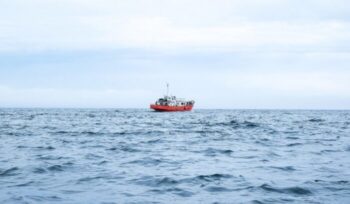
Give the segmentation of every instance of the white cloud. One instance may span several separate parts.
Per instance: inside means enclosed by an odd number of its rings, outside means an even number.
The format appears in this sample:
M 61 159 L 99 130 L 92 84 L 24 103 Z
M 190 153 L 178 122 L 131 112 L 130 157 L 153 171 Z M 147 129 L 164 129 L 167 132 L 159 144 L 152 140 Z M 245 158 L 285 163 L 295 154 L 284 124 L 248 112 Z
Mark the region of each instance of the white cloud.
M 118 85 L 112 86 L 108 85 L 111 81 L 117 81 L 125 76 L 118 78 L 117 72 L 111 75 L 112 79 L 90 78 L 91 83 L 102 80 L 106 82 L 107 86 L 87 88 L 71 86 L 67 87 L 60 86 L 52 87 L 48 84 L 36 88 L 32 87 L 0 86 L 0 106 L 11 107 L 100 107 L 147 108 L 149 104 L 162 95 L 164 91 L 163 83 L 168 80 L 171 84 L 171 92 L 179 97 L 197 100 L 196 108 L 339 108 L 349 108 L 350 92 L 350 71 L 335 72 L 329 71 L 317 71 L 283 70 L 279 71 L 259 70 L 244 71 L 240 70 L 208 70 L 204 71 L 188 70 L 186 74 L 168 68 L 166 72 L 158 72 L 140 71 L 142 76 L 136 77 L 137 84 L 133 85 L 126 79 L 121 82 L 124 86 Z M 79 75 L 75 79 L 79 81 Z
M 239 1 L 190 1 L 186 7 L 185 2 L 170 2 L 153 1 L 147 3 L 143 1 L 112 1 L 106 0 L 101 2 L 76 0 L 72 1 L 50 1 L 30 0 L 32 1 L 8 3 L 0 9 L 9 9 L 0 13 L 0 51 L 29 51 L 36 50 L 40 51 L 61 49 L 65 50 L 90 49 L 111 49 L 120 48 L 163 49 L 184 48 L 244 50 L 282 50 L 296 49 L 301 50 L 306 49 L 315 51 L 321 48 L 330 51 L 334 51 L 338 44 L 348 44 L 348 36 L 350 36 L 350 24 L 344 19 L 322 19 L 315 21 L 295 21 L 288 19 L 264 20 L 255 15 L 261 11 L 257 9 L 260 5 L 264 13 L 268 13 L 269 9 L 285 9 L 286 5 L 296 6 L 289 1 L 284 4 L 279 1 L 270 0 L 263 3 L 254 0 L 246 3 Z M 252 10 L 248 7 L 255 7 L 252 18 L 242 18 L 242 10 Z M 327 1 L 321 1 L 322 8 L 327 8 Z M 278 15 L 282 15 L 280 10 Z
M 349 3 L 343 0 L 311 0 L 300 2 L 289 0 L 216 0 L 151 0 L 147 1 L 141 0 L 14 0 L 0 2 L 0 59 L 7 59 L 0 62 L 1 84 L 10 88 L 0 88 L 0 105 L 18 106 L 133 107 L 141 107 L 158 97 L 158 93 L 151 93 L 147 90 L 160 90 L 159 86 L 166 81 L 174 83 L 176 93 L 185 97 L 193 97 L 199 101 L 198 105 L 202 107 L 244 107 L 248 108 L 281 107 L 311 107 L 317 103 L 322 107 L 348 107 L 350 82 L 348 67 L 349 63 L 350 15 L 348 11 Z M 297 99 L 301 106 L 292 106 Z M 281 102 L 281 97 L 288 98 Z M 145 90 L 137 90 L 142 86 Z M 328 98 L 334 101 L 328 103 Z M 10 72 L 16 69 L 21 71 Z
M 283 22 L 248 22 L 231 25 L 221 26 L 193 27 L 185 27 L 177 26 L 167 19 L 153 18 L 132 19 L 124 24 L 115 27 L 115 30 L 108 30 L 107 28 L 105 33 L 110 33 L 110 41 L 126 46 L 139 47 L 180 47 L 225 48 L 241 49 L 252 48 L 263 46 L 304 46 L 328 44 L 334 43 L 339 40 L 344 40 L 350 34 L 346 23 L 332 22 L 323 22 L 315 24 L 295 24 Z
M 49 49 L 91 49 L 95 48 L 99 49 L 124 47 L 156 49 L 179 48 L 189 48 L 193 47 L 206 49 L 215 48 L 228 48 L 234 50 L 242 50 L 258 48 L 289 46 L 295 46 L 300 48 L 312 46 L 328 46 L 345 40 L 350 35 L 349 24 L 338 22 L 323 22 L 315 24 L 294 24 L 282 22 L 248 22 L 224 26 L 213 26 L 187 27 L 179 26 L 167 19 L 157 17 L 147 18 L 134 18 L 123 21 L 122 22 L 112 17 L 91 17 L 87 18 L 82 18 L 75 22 L 58 22 L 51 24 L 48 22 L 43 22 L 32 29 L 27 26 L 28 32 L 20 32 L 16 29 L 8 30 L 3 36 L 1 41 L 2 49 Z
M 350 72 L 339 73 L 316 71 L 309 72 L 303 71 L 304 72 L 296 71 L 276 71 L 274 72 L 262 72 L 232 73 L 225 78 L 226 85 L 231 88 L 236 89 L 238 86 L 242 89 L 258 90 L 262 92 L 271 93 L 287 93 L 291 95 L 308 95 L 337 96 L 346 95 L 350 97 Z
M 4 86 L 0 86 L 0 105 L 3 107 L 50 107 L 95 108 L 100 108 L 107 107 L 111 108 L 115 107 L 122 108 L 139 107 L 142 103 L 146 108 L 153 99 L 148 96 L 153 95 L 149 91 L 141 89 L 130 89 L 126 90 L 120 89 L 105 89 L 101 90 L 83 89 L 76 89 L 30 88 L 16 88 Z

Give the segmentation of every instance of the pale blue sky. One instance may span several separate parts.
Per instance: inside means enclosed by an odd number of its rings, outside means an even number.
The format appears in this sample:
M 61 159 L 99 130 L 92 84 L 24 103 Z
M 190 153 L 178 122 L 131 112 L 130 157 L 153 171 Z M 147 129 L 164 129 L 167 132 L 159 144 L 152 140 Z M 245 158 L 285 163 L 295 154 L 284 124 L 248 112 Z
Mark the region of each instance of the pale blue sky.
M 171 84 L 171 92 L 177 96 L 196 100 L 198 108 L 279 108 L 314 109 L 350 109 L 350 2 L 343 0 L 307 0 L 303 1 L 287 0 L 249 0 L 245 1 L 227 0 L 127 0 L 12 0 L 0 2 L 0 107 L 72 107 L 145 108 L 157 98 L 164 94 L 166 81 Z

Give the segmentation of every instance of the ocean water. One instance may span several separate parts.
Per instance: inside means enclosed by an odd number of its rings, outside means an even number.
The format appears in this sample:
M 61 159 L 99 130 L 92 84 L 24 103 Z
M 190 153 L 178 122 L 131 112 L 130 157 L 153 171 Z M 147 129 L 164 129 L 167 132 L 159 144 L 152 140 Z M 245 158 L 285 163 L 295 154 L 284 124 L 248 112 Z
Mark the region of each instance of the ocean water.
M 144 109 L 117 110 L 111 109 L 0 109 L 0 203 L 177 203 L 350 203 L 350 111 L 303 111 L 281 110 L 195 110 L 191 112 L 159 113 Z

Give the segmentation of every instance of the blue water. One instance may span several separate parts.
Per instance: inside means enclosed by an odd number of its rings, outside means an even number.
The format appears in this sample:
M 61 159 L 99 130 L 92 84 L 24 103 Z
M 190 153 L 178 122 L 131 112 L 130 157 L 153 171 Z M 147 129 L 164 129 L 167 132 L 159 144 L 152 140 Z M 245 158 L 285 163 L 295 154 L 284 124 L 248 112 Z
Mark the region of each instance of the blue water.
M 237 203 L 350 203 L 350 111 L 228 110 L 199 110 L 183 113 L 160 113 L 144 110 L 79 109 L 0 109 L 0 203 Z

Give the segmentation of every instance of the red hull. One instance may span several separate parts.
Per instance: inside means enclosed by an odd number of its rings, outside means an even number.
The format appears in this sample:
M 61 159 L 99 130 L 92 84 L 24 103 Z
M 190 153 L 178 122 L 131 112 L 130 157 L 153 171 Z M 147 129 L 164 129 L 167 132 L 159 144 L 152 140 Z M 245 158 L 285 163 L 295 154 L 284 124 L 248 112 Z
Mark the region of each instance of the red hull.
M 183 111 L 191 111 L 193 107 L 193 105 L 181 106 L 168 106 L 158 105 L 152 104 L 150 107 L 150 108 L 155 110 L 156 111 L 168 112 Z

